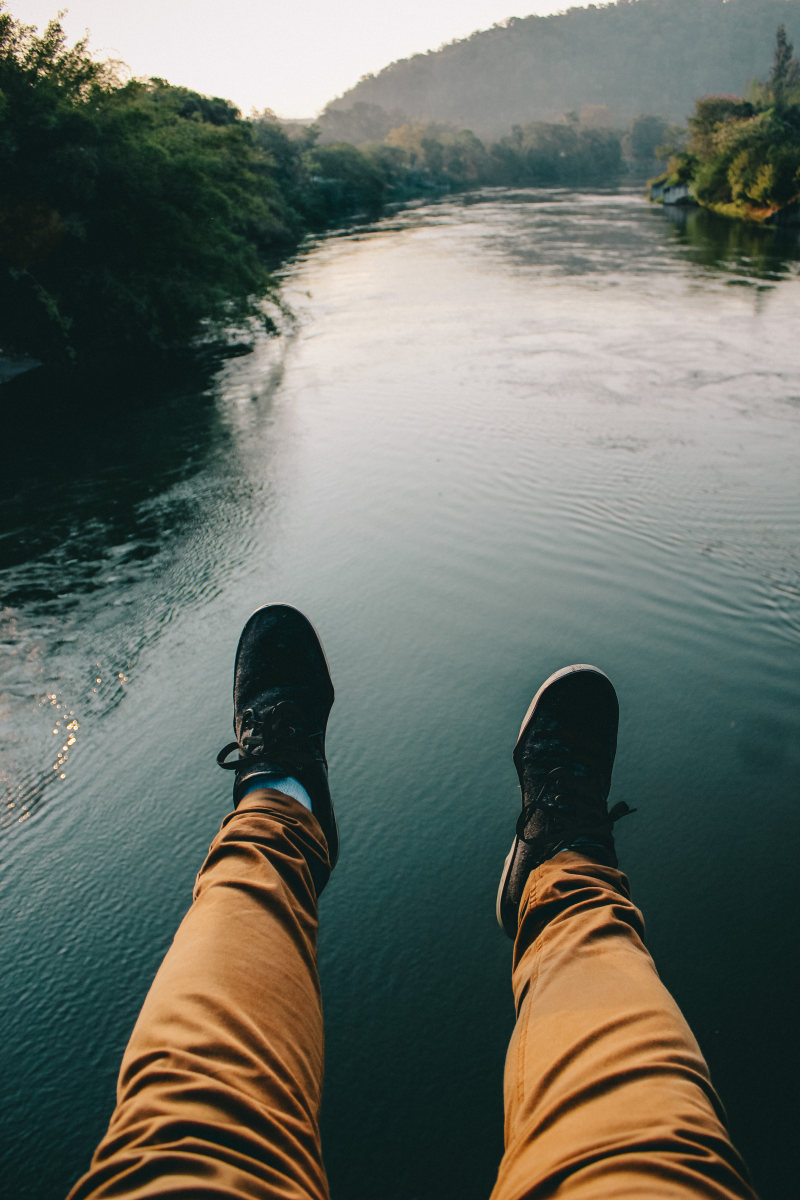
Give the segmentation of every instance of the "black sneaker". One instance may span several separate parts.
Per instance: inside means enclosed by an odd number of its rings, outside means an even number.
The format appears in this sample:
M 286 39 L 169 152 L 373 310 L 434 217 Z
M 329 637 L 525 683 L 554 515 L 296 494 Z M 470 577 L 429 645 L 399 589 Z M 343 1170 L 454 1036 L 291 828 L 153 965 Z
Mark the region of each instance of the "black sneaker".
M 233 802 L 237 804 L 247 783 L 257 774 L 267 773 L 296 778 L 308 793 L 326 839 L 331 868 L 338 858 L 338 832 L 329 789 L 325 745 L 326 724 L 335 695 L 326 658 L 317 634 L 308 619 L 295 608 L 279 604 L 262 607 L 249 618 L 241 634 L 235 659 L 233 691 L 235 741 L 223 748 L 216 758 L 221 767 L 236 771 Z M 226 762 L 231 752 L 238 749 L 239 757 Z
M 621 801 L 608 813 L 606 805 L 616 748 L 619 709 L 615 691 L 608 677 L 596 668 L 584 664 L 565 667 L 551 675 L 537 691 L 523 721 L 513 755 L 520 782 L 522 805 L 515 837 L 505 863 L 498 892 L 496 909 L 498 922 L 511 938 L 516 938 L 519 907 L 529 874 L 534 868 L 563 849 L 572 848 L 605 865 L 617 866 L 612 829 L 615 821 L 633 810 Z

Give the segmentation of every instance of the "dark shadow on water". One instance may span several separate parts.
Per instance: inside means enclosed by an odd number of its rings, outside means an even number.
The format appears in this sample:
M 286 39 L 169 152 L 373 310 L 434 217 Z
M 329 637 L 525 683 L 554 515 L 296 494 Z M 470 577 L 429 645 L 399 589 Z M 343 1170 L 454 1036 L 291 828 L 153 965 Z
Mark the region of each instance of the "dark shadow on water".
M 164 532 L 140 507 L 141 501 L 194 474 L 225 433 L 219 422 L 210 373 L 196 367 L 179 381 L 160 378 L 66 383 L 43 371 L 34 370 L 4 385 L 0 392 L 5 442 L 10 451 L 0 482 L 0 573 L 26 565 L 38 574 L 21 596 L 3 575 L 3 600 L 47 598 L 50 561 L 59 568 L 50 590 L 61 597 L 93 589 L 90 562 L 110 547 L 128 544 L 124 557 L 146 558 L 153 540 Z
M 690 260 L 697 265 L 727 272 L 739 277 L 735 282 L 745 286 L 769 285 L 797 274 L 800 261 L 800 230 L 796 227 L 766 226 L 730 219 L 698 207 L 664 206 L 663 211 L 675 240 L 685 249 Z
M 95 718 L 119 704 L 140 654 L 179 607 L 212 586 L 213 550 L 196 552 L 189 568 L 179 566 L 181 545 L 198 527 L 213 526 L 223 496 L 238 486 L 212 465 L 228 455 L 231 433 L 220 414 L 214 383 L 215 362 L 186 362 L 178 376 L 155 372 L 109 380 L 65 380 L 38 369 L 19 376 L 0 387 L 5 451 L 0 487 L 0 735 L 0 786 L 13 808 L 4 808 L 0 828 L 16 824 L 61 775 L 86 718 Z

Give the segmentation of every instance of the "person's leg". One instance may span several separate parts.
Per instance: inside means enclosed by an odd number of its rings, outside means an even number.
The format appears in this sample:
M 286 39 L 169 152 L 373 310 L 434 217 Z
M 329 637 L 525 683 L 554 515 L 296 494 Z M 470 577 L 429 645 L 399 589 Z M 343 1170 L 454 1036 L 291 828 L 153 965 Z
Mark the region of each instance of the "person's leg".
M 491 1200 L 520 1200 L 557 1196 L 566 1200 L 645 1200 L 686 1195 L 724 1200 L 753 1196 L 746 1169 L 731 1143 L 721 1105 L 711 1085 L 706 1063 L 679 1009 L 659 979 L 643 941 L 643 922 L 617 864 L 612 835 L 612 823 L 627 811 L 626 805 L 605 812 L 616 741 L 617 706 L 610 683 L 592 668 L 579 668 L 554 675 L 540 690 L 525 719 L 515 755 L 523 794 L 523 810 L 498 894 L 498 915 L 506 931 L 515 937 L 513 979 L 517 1018 L 507 1057 L 504 1088 L 506 1149 Z
M 222 1196 L 288 1200 L 326 1200 L 328 1192 L 318 1131 L 323 1069 L 323 1026 L 316 958 L 317 897 L 327 881 L 338 844 L 324 757 L 324 732 L 334 695 L 322 649 L 311 626 L 296 610 L 274 605 L 255 614 L 245 627 L 237 654 L 234 683 L 234 724 L 238 754 L 234 792 L 237 809 L 225 819 L 196 881 L 193 905 L 184 919 L 149 992 L 123 1058 L 118 1084 L 117 1106 L 87 1174 L 75 1185 L 69 1200 L 107 1197 Z M 282 777 L 284 782 L 312 805 L 268 786 Z
M 86 1176 L 75 1187 L 69 1200 L 117 1196 L 224 1196 L 323 1200 L 328 1195 L 317 1130 L 323 1071 L 322 1011 L 316 965 L 317 901 L 309 863 L 313 858 L 320 872 L 327 869 L 327 851 L 316 819 L 298 802 L 270 789 L 250 792 L 223 825 L 198 876 L 193 904 L 181 925 L 146 998 L 121 1064 L 116 1108 Z

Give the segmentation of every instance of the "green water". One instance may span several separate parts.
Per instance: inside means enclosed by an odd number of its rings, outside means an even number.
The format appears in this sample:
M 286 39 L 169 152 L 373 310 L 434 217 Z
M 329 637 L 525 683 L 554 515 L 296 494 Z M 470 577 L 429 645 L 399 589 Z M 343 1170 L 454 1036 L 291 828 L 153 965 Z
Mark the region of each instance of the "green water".
M 328 1058 L 323 1138 L 334 1200 L 476 1200 L 489 1194 L 502 1144 L 501 1066 L 512 1019 L 509 944 L 494 924 L 494 893 L 518 807 L 510 749 L 531 694 L 549 672 L 571 661 L 594 662 L 613 677 L 623 714 L 613 796 L 639 807 L 617 837 L 660 971 L 694 1026 L 764 1199 L 794 1195 L 795 890 L 798 772 L 800 257 L 796 236 L 651 211 L 635 194 L 491 193 L 421 209 L 310 248 L 285 273 L 294 330 L 202 381 L 131 397 L 124 387 L 87 423 L 75 397 L 54 397 L 14 426 L 2 483 L 0 769 L 7 795 L 2 814 L 3 1175 L 9 1196 L 58 1197 L 85 1165 L 112 1107 L 116 1066 L 143 995 L 189 899 L 194 875 L 230 797 L 213 755 L 229 737 L 232 657 L 242 623 L 257 604 L 278 599 L 304 608 L 322 634 L 337 690 L 328 741 L 343 856 L 322 902 L 321 956 Z

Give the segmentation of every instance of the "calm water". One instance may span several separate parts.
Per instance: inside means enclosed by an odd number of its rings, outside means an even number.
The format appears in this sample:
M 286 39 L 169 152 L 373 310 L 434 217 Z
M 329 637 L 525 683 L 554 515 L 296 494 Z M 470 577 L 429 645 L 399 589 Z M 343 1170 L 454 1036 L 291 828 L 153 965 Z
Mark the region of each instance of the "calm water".
M 287 271 L 284 290 L 296 317 L 286 336 L 228 364 L 211 382 L 123 400 L 87 426 L 69 397 L 29 436 L 15 436 L 2 485 L 2 809 L 3 1177 L 9 1196 L 57 1198 L 85 1165 L 110 1113 L 117 1063 L 145 990 L 189 900 L 195 871 L 227 805 L 229 784 L 212 760 L 229 735 L 232 658 L 241 624 L 258 603 L 284 599 L 305 609 L 322 633 L 338 689 L 328 743 L 344 851 L 322 905 L 321 960 L 329 1042 L 324 1141 L 335 1200 L 478 1200 L 490 1190 L 502 1144 L 501 1072 L 511 1022 L 510 945 L 494 925 L 494 893 L 518 807 L 510 749 L 533 689 L 564 662 L 594 661 L 614 678 L 623 722 L 613 796 L 639 806 L 617 837 L 661 972 L 693 1024 L 764 1198 L 795 1195 L 796 895 L 800 585 L 798 514 L 800 414 L 800 258 L 796 238 L 692 218 L 675 224 L 634 195 L 495 193 L 421 209 L 312 248 Z

